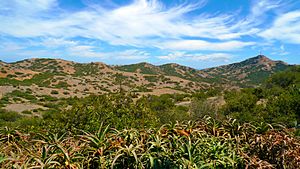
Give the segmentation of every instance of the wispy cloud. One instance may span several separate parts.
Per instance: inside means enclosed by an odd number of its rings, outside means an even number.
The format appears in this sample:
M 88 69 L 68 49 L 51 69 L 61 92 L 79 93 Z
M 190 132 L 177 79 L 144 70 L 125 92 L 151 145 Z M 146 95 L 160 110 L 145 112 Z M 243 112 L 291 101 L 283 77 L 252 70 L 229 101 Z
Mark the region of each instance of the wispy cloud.
M 232 58 L 233 56 L 233 55 L 226 53 L 212 53 L 208 54 L 196 53 L 178 52 L 173 52 L 166 55 L 158 56 L 159 59 L 173 61 L 179 60 L 186 61 L 208 61 L 213 62 L 222 61 L 226 62 Z
M 60 38 L 41 38 L 41 39 L 33 41 L 30 40 L 17 42 L 17 40 L 5 39 L 0 39 L 2 42 L 0 45 L 0 53 L 3 55 L 12 56 L 12 51 L 15 56 L 25 56 L 26 58 L 39 57 L 44 57 L 55 58 L 63 56 L 65 57 L 82 58 L 112 59 L 117 60 L 141 60 L 149 58 L 151 56 L 150 53 L 143 50 L 133 49 L 127 49 L 111 51 L 103 50 L 104 47 L 96 43 L 88 41 L 86 42 L 84 41 L 68 40 Z
M 67 54 L 74 57 L 82 57 L 99 58 L 103 58 L 105 56 L 102 52 L 98 52 L 96 51 L 94 46 L 82 45 L 76 45 L 78 46 L 73 46 L 67 49 L 68 53 Z
M 51 38 L 46 38 L 42 39 L 42 41 L 37 45 L 41 45 L 45 47 L 52 48 L 65 47 L 74 46 L 78 44 L 79 42 L 71 40 L 68 40 L 60 38 L 55 38 L 49 37 Z
M 271 27 L 266 30 L 262 31 L 259 35 L 267 39 L 272 40 L 278 40 L 283 42 L 296 44 L 300 44 L 300 10 L 296 11 L 294 11 L 286 13 L 280 16 L 276 19 Z
M 15 0 L 11 0 L 9 1 L 1 1 L 0 4 L 0 8 L 1 12 L 7 12 L 6 15 L 10 15 L 11 16 L 16 15 L 20 17 L 35 17 L 36 14 L 41 14 L 41 12 L 49 11 L 50 10 L 54 7 L 57 6 L 57 0 Z
M 252 0 L 239 10 L 237 5 L 235 11 L 212 11 L 204 6 L 212 1 L 206 0 L 178 1 L 178 4 L 173 1 L 153 0 L 132 0 L 122 5 L 109 0 L 82 0 L 86 7 L 75 10 L 63 9 L 59 0 L 12 0 L 8 1 L 0 0 L 0 41 L 1 45 L 0 52 L 9 56 L 13 55 L 24 56 L 36 55 L 35 57 L 56 55 L 55 56 L 81 57 L 105 59 L 110 58 L 115 58 L 131 60 L 138 60 L 156 58 L 159 54 L 161 60 L 180 60 L 184 58 L 196 61 L 213 60 L 228 60 L 233 53 L 237 53 L 244 50 L 252 53 L 267 43 L 280 49 L 280 44 L 300 44 L 300 7 L 281 9 L 292 1 L 274 0 Z M 280 54 L 289 54 L 288 48 L 280 50 Z M 9 37 L 13 42 L 3 40 L 2 37 Z M 161 55 L 167 51 L 172 53 L 165 55 Z M 270 48 L 269 53 L 276 51 Z
M 214 51 L 228 51 L 235 50 L 243 48 L 247 46 L 253 45 L 256 43 L 252 42 L 233 41 L 215 42 L 209 42 L 201 40 L 176 40 L 178 41 L 173 41 L 167 42 L 161 45 L 164 48 L 176 50 L 195 50 Z
M 78 36 L 96 39 L 104 41 L 114 45 L 123 45 L 143 47 L 156 46 L 167 43 L 171 40 L 182 39 L 186 37 L 209 38 L 213 39 L 226 40 L 238 38 L 244 33 L 232 28 L 231 20 L 234 16 L 225 14 L 219 15 L 211 15 L 203 13 L 188 20 L 184 19 L 185 15 L 190 12 L 201 7 L 205 1 L 200 1 L 197 3 L 187 3 L 180 5 L 167 8 L 160 1 L 154 0 L 137 0 L 126 6 L 122 6 L 118 8 L 108 10 L 99 6 L 76 12 L 67 13 L 52 17 L 47 14 L 48 10 L 55 10 L 50 7 L 55 6 L 56 0 L 36 1 L 34 6 L 30 7 L 31 0 L 26 1 L 14 1 L 16 11 L 11 10 L 12 13 L 17 13 L 20 11 L 24 11 L 30 15 L 9 15 L 4 14 L 0 15 L 2 23 L 0 27 L 0 33 L 18 37 L 41 37 L 46 36 L 64 38 L 78 37 Z M 32 7 L 37 8 L 30 13 Z M 40 17 L 45 15 L 48 17 Z M 16 22 L 11 22 L 13 20 Z
M 143 51 L 132 49 L 133 50 L 129 50 L 114 52 L 106 54 L 109 56 L 107 57 L 114 57 L 119 59 L 130 60 L 141 60 L 148 59 L 150 57 L 150 53 L 149 53 L 145 51 Z

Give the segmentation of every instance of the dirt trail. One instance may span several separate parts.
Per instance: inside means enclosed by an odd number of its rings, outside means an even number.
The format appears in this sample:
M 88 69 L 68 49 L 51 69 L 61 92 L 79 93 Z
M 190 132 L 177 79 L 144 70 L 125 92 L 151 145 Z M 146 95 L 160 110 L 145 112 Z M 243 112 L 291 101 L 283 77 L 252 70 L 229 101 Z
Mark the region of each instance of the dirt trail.
M 10 104 L 3 108 L 4 109 L 8 111 L 18 112 L 20 113 L 27 110 L 30 111 L 36 109 L 46 109 L 45 107 L 38 105 L 26 103 L 27 104 Z

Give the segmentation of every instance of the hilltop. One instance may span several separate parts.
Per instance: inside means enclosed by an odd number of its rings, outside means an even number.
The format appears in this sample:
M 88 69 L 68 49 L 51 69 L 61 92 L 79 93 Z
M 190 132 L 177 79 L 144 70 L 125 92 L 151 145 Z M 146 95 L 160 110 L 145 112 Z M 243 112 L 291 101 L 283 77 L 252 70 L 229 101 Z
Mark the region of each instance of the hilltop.
M 241 62 L 231 64 L 212 68 L 206 69 L 202 71 L 206 72 L 210 77 L 213 77 L 217 82 L 222 83 L 236 85 L 242 87 L 254 87 L 259 85 L 267 79 L 270 75 L 280 71 L 282 71 L 286 69 L 292 65 L 290 65 L 282 61 L 274 61 L 263 55 L 258 55 L 258 56 L 251 58 L 248 59 Z
M 208 84 L 212 87 L 220 86 L 223 87 L 227 86 L 246 87 L 254 87 L 259 85 L 267 78 L 272 74 L 277 72 L 282 71 L 291 66 L 283 61 L 274 61 L 263 55 L 258 55 L 258 56 L 239 62 L 221 66 L 199 70 L 189 67 L 173 63 L 156 66 L 146 63 L 142 63 L 129 65 L 117 66 L 116 68 L 122 71 L 139 73 L 148 74 L 158 75 L 173 76 L 194 82 L 204 82 Z

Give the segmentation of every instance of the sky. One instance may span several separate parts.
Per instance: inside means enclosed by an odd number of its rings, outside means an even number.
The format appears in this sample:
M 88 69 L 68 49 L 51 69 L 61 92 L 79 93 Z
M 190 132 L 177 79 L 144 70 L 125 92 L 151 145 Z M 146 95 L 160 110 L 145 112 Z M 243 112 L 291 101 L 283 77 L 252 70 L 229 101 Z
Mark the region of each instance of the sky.
M 7 62 L 12 62 L 30 58 L 57 58 L 79 62 L 102 62 L 113 65 L 119 65 L 143 62 L 148 62 L 156 65 L 168 63 L 176 63 L 200 69 L 237 62 L 253 57 L 261 53 L 274 60 L 282 60 L 291 64 L 300 64 L 300 0 L 8 0 L 0 0 L 0 60 Z

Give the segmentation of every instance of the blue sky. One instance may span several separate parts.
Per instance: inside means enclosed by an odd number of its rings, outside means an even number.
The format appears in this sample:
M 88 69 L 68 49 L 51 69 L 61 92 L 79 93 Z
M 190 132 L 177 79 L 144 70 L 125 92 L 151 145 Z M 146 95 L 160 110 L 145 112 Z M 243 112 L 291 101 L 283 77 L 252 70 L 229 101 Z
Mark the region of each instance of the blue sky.
M 198 69 L 221 65 L 239 61 L 255 56 L 260 52 L 274 60 L 281 60 L 294 64 L 300 64 L 300 0 L 294 0 L 8 0 L 0 0 L 0 60 L 11 62 L 29 58 L 58 58 L 80 62 L 104 62 L 108 64 L 127 64 L 147 61 L 154 64 L 161 64 L 173 62 L 193 67 Z

